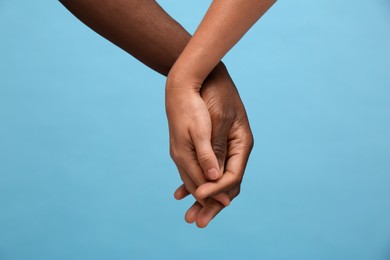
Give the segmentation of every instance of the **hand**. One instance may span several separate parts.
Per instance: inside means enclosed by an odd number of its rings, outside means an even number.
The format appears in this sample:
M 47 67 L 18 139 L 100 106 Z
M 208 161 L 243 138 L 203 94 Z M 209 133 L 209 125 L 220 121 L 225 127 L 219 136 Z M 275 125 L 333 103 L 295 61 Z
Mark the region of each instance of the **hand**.
M 216 72 L 204 82 L 201 92 L 202 97 L 210 113 L 212 125 L 212 146 L 218 160 L 220 168 L 225 170 L 225 174 L 217 181 L 203 184 L 196 190 L 195 195 L 198 199 L 207 199 L 203 205 L 197 202 L 187 211 L 185 218 L 187 222 L 192 223 L 196 221 L 197 227 L 206 227 L 211 220 L 226 206 L 212 198 L 207 198 L 212 195 L 225 191 L 232 201 L 240 192 L 240 186 L 243 176 L 248 158 L 253 146 L 253 139 L 249 124 L 244 107 L 234 84 L 228 74 L 225 67 L 221 64 Z M 179 200 L 194 192 L 182 185 L 175 191 L 175 198 Z
M 199 92 L 200 86 L 193 84 L 185 83 L 185 80 L 178 81 L 168 77 L 166 88 L 166 110 L 168 119 L 170 136 L 170 154 L 178 169 L 187 191 L 193 194 L 198 186 L 207 182 L 207 178 L 210 180 L 216 180 L 220 178 L 224 169 L 219 167 L 218 161 L 212 147 L 211 142 L 212 127 L 210 115 L 205 102 L 202 99 Z M 230 200 L 227 194 L 222 193 L 220 194 L 213 194 L 213 197 L 224 205 L 229 205 Z M 206 202 L 203 198 L 198 200 L 203 206 Z

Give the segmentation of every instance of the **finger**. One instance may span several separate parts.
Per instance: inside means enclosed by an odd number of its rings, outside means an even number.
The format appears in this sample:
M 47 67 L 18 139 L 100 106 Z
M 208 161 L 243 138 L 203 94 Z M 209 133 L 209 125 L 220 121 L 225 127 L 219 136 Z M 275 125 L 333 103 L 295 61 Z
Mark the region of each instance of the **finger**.
M 218 161 L 211 145 L 211 133 L 207 133 L 207 131 L 202 131 L 198 129 L 190 133 L 195 148 L 197 159 L 203 171 L 204 176 L 210 180 L 216 180 L 220 178 L 222 174 L 219 171 L 219 166 Z
M 208 199 L 204 207 L 200 209 L 197 213 L 196 221 L 196 225 L 200 228 L 205 228 L 209 223 L 225 206 L 213 199 Z
M 211 143 L 213 151 L 216 156 L 219 166 L 219 171 L 222 175 L 224 171 L 227 149 L 229 131 L 231 127 L 231 122 L 227 122 L 222 120 L 217 120 L 216 118 L 214 121 L 212 116 L 212 134 Z
M 190 193 L 193 194 L 196 190 L 197 186 L 195 184 L 191 179 L 184 168 L 179 166 L 178 169 L 182 179 L 184 183 L 184 187 L 185 191 Z M 223 205 L 228 206 L 230 203 L 230 199 L 228 195 L 224 193 L 220 193 L 222 194 L 217 194 L 214 196 L 212 197 L 214 198 L 218 201 L 220 201 Z M 205 201 L 202 197 L 202 199 L 198 199 L 194 196 L 201 205 L 204 205 Z M 175 199 L 176 197 L 176 191 L 175 193 Z M 187 196 L 186 194 L 183 198 L 186 196 Z
M 238 185 L 241 181 L 240 176 L 231 172 L 227 171 L 223 174 L 222 178 L 215 182 L 208 182 L 199 186 L 196 190 L 194 194 L 195 197 L 200 200 L 212 196 L 228 190 L 234 186 Z
M 195 191 L 197 187 L 197 185 L 195 184 L 187 173 L 187 172 L 183 167 L 179 166 L 177 166 L 179 173 L 184 184 L 185 188 L 189 193 L 194 194 Z M 203 205 L 205 204 L 205 200 L 203 199 L 197 199 L 199 203 Z
M 230 189 L 235 186 L 240 184 L 244 173 L 251 149 L 251 146 L 244 143 L 238 139 L 232 141 L 229 145 L 230 154 L 228 154 L 228 158 L 226 164 L 226 171 L 223 175 L 222 178 L 215 182 L 209 182 L 199 186 L 195 193 L 195 198 L 202 199 L 217 194 Z
M 203 228 L 207 226 L 211 220 L 215 218 L 215 216 L 219 214 L 225 207 L 225 206 L 219 203 L 212 199 L 208 199 L 204 207 L 202 207 L 200 211 L 197 214 L 196 223 L 198 227 Z M 231 199 L 232 200 L 238 195 L 240 187 L 236 186 L 228 192 Z
M 212 198 L 221 203 L 225 206 L 231 205 L 230 204 L 231 201 L 229 197 L 226 193 L 219 193 L 221 194 L 216 194 L 212 196 Z
M 191 173 L 189 176 L 190 176 L 192 180 L 194 180 L 193 176 L 199 176 L 199 174 L 202 174 L 202 170 L 198 164 L 194 162 L 192 163 L 190 163 L 190 162 L 186 165 L 179 168 L 183 168 L 182 172 Z M 230 204 L 230 200 L 229 196 L 225 193 L 221 193 L 219 194 L 215 193 L 214 194 L 213 198 L 220 202 L 224 205 L 226 205 L 226 206 Z M 202 180 L 198 180 L 197 182 L 193 181 L 192 183 L 199 186 L 205 183 L 208 183 L 204 178 L 202 182 Z M 194 191 L 188 190 L 191 194 L 193 194 L 195 198 L 199 201 L 206 198 L 207 197 L 203 197 L 198 199 L 195 194 L 196 186 Z
M 181 186 L 177 188 L 174 194 L 175 199 L 180 200 L 188 196 L 190 193 L 186 188 L 184 184 L 181 185 Z
M 202 205 L 200 203 L 196 202 L 186 211 L 185 218 L 186 222 L 190 223 L 194 223 L 196 220 L 199 212 L 202 208 Z

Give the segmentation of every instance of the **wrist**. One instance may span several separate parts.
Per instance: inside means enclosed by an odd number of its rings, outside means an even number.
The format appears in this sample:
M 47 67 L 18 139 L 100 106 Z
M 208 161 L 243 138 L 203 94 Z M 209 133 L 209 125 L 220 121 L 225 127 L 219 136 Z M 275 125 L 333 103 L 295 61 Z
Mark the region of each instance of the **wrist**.
M 201 78 L 197 76 L 192 74 L 191 70 L 186 70 L 185 66 L 181 66 L 176 64 L 172 67 L 167 76 L 166 83 L 166 89 L 178 88 L 183 89 L 189 89 L 199 91 L 206 80 L 209 81 L 229 81 L 230 79 L 229 75 L 225 66 L 223 62 L 219 62 L 206 78 Z
M 230 79 L 230 77 L 226 67 L 222 61 L 215 66 L 215 67 L 207 77 L 205 80 L 210 81 L 216 81 L 220 82 L 229 81 Z
M 188 76 L 188 74 L 181 70 L 174 70 L 174 67 L 168 74 L 166 80 L 166 89 L 186 89 L 200 91 L 202 84 L 202 82 Z

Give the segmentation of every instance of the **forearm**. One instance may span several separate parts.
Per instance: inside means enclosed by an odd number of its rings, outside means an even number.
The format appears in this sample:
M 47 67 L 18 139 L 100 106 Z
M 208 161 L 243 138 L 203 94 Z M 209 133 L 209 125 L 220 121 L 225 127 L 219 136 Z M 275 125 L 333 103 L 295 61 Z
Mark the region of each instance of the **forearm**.
M 93 0 L 59 0 L 63 5 L 86 25 L 148 66 L 161 74 L 167 75 L 169 71 L 192 36 L 178 23 L 173 19 L 153 0 L 101 0 L 97 1 Z
M 98 33 L 123 49 L 151 68 L 166 76 L 191 37 L 186 30 L 174 20 L 153 0 L 61 0 L 61 3 L 83 22 Z M 175 109 L 168 117 L 172 118 L 176 115 L 175 119 L 170 120 L 169 124 L 171 132 L 179 133 L 178 144 L 189 144 L 184 148 L 193 147 L 192 142 L 199 139 L 192 139 L 188 135 L 189 131 L 182 126 L 189 127 L 188 124 L 183 123 L 186 117 L 198 115 L 197 119 L 203 120 L 203 129 L 209 130 L 211 115 L 207 110 L 207 106 L 199 94 L 185 98 L 185 102 L 193 101 L 203 108 L 203 113 L 196 109 L 190 112 L 185 109 Z M 206 182 L 205 176 L 209 169 L 203 172 L 199 165 L 204 161 L 209 163 L 208 158 L 214 155 L 212 148 L 210 143 L 205 157 L 200 153 L 200 149 L 196 149 L 202 162 L 196 163 L 197 159 L 194 153 L 180 147 L 180 155 L 186 155 L 189 159 L 181 162 L 179 171 L 189 191 L 194 192 L 196 187 Z M 220 64 L 214 68 L 203 88 L 202 94 L 214 92 L 222 93 L 233 92 L 236 96 L 234 85 L 230 78 L 224 65 Z M 226 194 L 219 194 L 217 199 L 226 205 L 226 201 L 221 196 L 229 200 Z M 218 126 L 224 118 L 215 118 L 212 125 Z M 211 158 L 215 164 L 212 170 L 218 170 L 218 159 Z M 226 106 L 222 103 L 213 106 L 224 111 Z M 204 136 L 202 131 L 202 141 L 207 139 L 208 144 L 212 136 Z M 172 100 L 178 96 L 171 93 L 165 96 Z M 188 183 L 186 176 L 192 180 L 194 185 Z M 184 166 L 192 169 L 187 171 Z
M 207 76 L 223 57 L 243 36 L 260 17 L 273 5 L 276 0 L 213 0 L 213 1 L 198 28 L 173 67 L 169 74 L 170 78 L 179 82 L 194 83 L 200 86 Z

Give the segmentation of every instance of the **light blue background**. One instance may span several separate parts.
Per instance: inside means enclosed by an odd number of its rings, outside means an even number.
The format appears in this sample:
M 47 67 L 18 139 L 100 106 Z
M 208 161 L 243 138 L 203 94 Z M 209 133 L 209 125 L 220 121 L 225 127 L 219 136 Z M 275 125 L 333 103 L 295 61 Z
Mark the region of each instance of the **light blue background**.
M 168 136 L 164 105 L 164 79 L 83 25 L 56 1 L 0 0 L 0 260 L 33 259 L 215 259 L 384 260 L 390 258 L 390 0 L 323 0 L 279 1 L 231 52 L 224 59 L 247 107 L 256 142 L 246 173 L 241 195 L 203 231 L 185 223 L 182 217 L 193 199 L 177 202 L 171 195 L 180 182 L 174 166 L 168 155 Z M 210 1 L 164 1 L 160 3 L 192 33 Z

